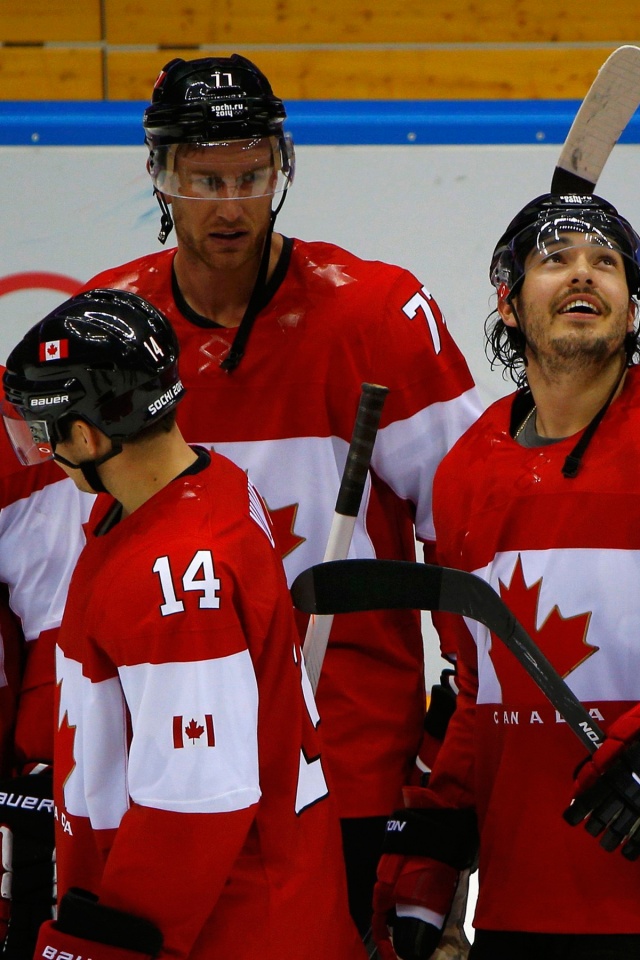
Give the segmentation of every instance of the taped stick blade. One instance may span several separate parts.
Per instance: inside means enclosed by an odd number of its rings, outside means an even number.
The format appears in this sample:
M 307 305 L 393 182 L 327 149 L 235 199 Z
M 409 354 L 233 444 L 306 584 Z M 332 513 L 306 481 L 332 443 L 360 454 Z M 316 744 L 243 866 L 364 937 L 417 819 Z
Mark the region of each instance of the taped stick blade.
M 626 126 L 640 105 L 640 46 L 624 45 L 615 50 L 602 65 L 580 107 L 569 131 L 552 178 L 551 193 L 587 195 L 593 193 L 601 173 L 612 150 Z

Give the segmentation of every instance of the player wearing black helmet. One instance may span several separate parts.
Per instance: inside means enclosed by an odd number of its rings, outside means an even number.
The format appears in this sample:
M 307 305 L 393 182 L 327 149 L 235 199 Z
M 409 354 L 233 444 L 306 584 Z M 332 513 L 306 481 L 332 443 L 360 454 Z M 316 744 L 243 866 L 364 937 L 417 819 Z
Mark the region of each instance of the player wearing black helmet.
M 601 198 L 545 195 L 532 201 L 513 220 L 495 248 L 489 274 L 498 296 L 497 317 L 488 320 L 489 351 L 519 382 L 517 392 L 494 403 L 442 461 L 434 482 L 434 515 L 440 563 L 482 575 L 500 595 L 609 737 L 583 775 L 588 784 L 640 730 L 638 710 L 627 711 L 640 700 L 640 649 L 629 626 L 639 621 L 640 529 L 633 521 L 640 489 L 640 369 L 637 362 L 637 308 L 640 238 L 613 206 Z M 606 854 L 584 831 L 573 830 L 561 816 L 572 794 L 573 773 L 582 760 L 583 749 L 516 660 L 481 624 L 457 620 L 446 625 L 458 647 L 459 700 L 428 786 L 405 794 L 412 811 L 402 813 L 390 838 L 380 866 L 376 922 L 383 945 L 388 922 L 393 919 L 395 953 L 404 960 L 427 960 L 438 941 L 457 872 L 473 857 L 476 819 L 479 833 L 479 887 L 470 960 L 530 960 L 541 957 L 631 960 L 640 952 L 640 876 L 636 863 Z M 598 794 L 577 800 L 572 816 L 577 821 L 602 803 L 591 825 L 592 833 L 608 828 L 608 848 L 626 839 L 640 816 L 637 782 L 640 767 L 625 756 Z M 637 839 L 625 848 L 631 857 L 640 854 Z
M 175 334 L 163 314 L 133 293 L 95 289 L 68 300 L 37 324 L 11 353 L 4 379 L 9 430 L 18 456 L 35 462 L 54 457 L 79 486 L 110 491 L 99 504 L 72 581 L 56 654 L 58 688 L 54 780 L 59 916 L 42 926 L 35 956 L 202 960 L 217 956 L 248 960 L 316 960 L 318 956 L 352 960 L 366 956 L 349 913 L 337 815 L 326 783 L 316 731 L 317 713 L 301 671 L 301 650 L 282 566 L 260 498 L 243 471 L 218 454 L 185 444 L 174 417 L 183 395 Z
M 100 274 L 86 285 L 129 289 L 155 304 L 172 322 L 181 346 L 181 375 L 187 391 L 176 417 L 186 440 L 214 446 L 250 473 L 272 511 L 289 583 L 306 567 L 324 557 L 343 467 L 363 381 L 385 385 L 390 389 L 373 455 L 372 469 L 350 549 L 353 556 L 415 559 L 415 535 L 432 554 L 431 485 L 436 464 L 480 411 L 469 371 L 428 288 L 408 271 L 384 263 L 365 261 L 331 243 L 296 240 L 273 230 L 274 218 L 293 179 L 294 149 L 284 128 L 285 108 L 258 67 L 241 56 L 171 61 L 162 69 L 143 119 L 153 188 L 175 222 L 177 245 Z M 352 911 L 363 934 L 370 924 L 372 891 L 385 822 L 411 772 L 422 740 L 425 709 L 424 646 L 417 612 L 335 617 L 318 691 L 325 747 L 342 820 Z
M 152 306 L 133 294 L 110 290 L 92 290 L 61 304 L 28 333 L 9 356 L 3 380 L 7 402 L 4 407 L 5 426 L 20 461 L 26 465 L 54 459 L 68 468 L 80 470 L 92 492 L 106 492 L 96 468 L 122 451 L 122 442 L 132 440 L 174 410 L 184 391 L 177 369 L 178 344 L 174 332 L 164 317 Z M 72 462 L 61 456 L 60 447 L 68 440 L 73 422 L 79 419 L 95 427 L 110 440 L 109 449 L 99 457 Z

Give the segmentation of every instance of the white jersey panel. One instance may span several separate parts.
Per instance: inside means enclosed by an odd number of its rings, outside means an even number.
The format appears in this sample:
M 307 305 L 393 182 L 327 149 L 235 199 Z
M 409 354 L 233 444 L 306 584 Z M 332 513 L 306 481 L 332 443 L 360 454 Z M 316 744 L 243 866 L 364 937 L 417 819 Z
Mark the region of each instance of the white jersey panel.
M 432 486 L 434 474 L 442 458 L 478 416 L 478 396 L 475 388 L 446 402 L 435 402 L 407 419 L 393 422 L 379 431 L 372 455 L 372 467 L 400 498 L 416 503 L 416 535 L 419 540 L 428 541 L 436 540 L 432 512 Z
M 69 581 L 85 539 L 82 524 L 87 521 L 95 496 L 79 492 L 70 478 L 62 478 L 59 482 L 50 484 L 11 504 L 0 510 L 0 580 L 9 586 L 11 607 L 21 620 L 26 640 L 32 640 L 45 630 L 57 628 L 61 622 Z M 37 543 L 37 554 L 32 548 Z
M 598 649 L 592 655 L 585 658 L 565 679 L 580 701 L 640 701 L 640 656 L 638 644 L 637 593 L 640 580 L 640 551 L 614 549 L 562 548 L 556 547 L 551 550 L 514 551 L 499 553 L 488 567 L 474 571 L 500 593 L 500 584 L 509 588 L 519 557 L 526 587 L 537 590 L 536 629 L 540 631 L 553 613 L 563 618 L 585 617 L 585 643 Z M 465 620 L 478 646 L 479 691 L 477 703 L 501 703 L 502 699 L 499 682 L 489 654 L 490 632 L 476 621 Z
M 295 534 L 305 540 L 283 560 L 289 584 L 304 569 L 323 560 L 348 447 L 346 442 L 337 438 L 313 438 L 303 437 L 275 440 L 199 444 L 226 456 L 247 472 L 270 510 L 296 505 Z M 367 493 L 371 483 L 368 478 L 349 553 L 350 558 L 375 558 L 374 549 L 363 522 L 368 500 Z
M 177 812 L 216 813 L 243 809 L 257 802 L 260 797 L 257 737 L 258 696 L 256 679 L 249 651 L 245 651 L 212 660 L 135 665 L 118 668 L 135 733 L 130 746 L 128 775 L 131 798 L 139 804 Z

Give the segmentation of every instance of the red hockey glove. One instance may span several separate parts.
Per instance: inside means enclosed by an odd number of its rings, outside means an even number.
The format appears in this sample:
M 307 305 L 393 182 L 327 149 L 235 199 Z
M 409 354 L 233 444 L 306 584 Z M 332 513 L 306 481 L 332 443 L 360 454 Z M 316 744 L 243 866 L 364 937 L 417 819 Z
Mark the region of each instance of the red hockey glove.
M 51 772 L 49 768 L 45 772 L 13 778 L 0 779 L 0 940 L 3 960 L 23 960 L 32 956 L 40 925 L 46 920 L 52 918 L 55 904 L 54 875 L 54 825 Z
M 475 812 L 469 809 L 460 810 L 423 808 L 399 811 L 388 821 L 383 855 L 378 866 L 378 881 L 374 889 L 373 908 L 373 931 L 382 960 L 427 960 L 437 947 L 454 897 L 460 871 L 471 866 L 475 858 L 478 843 Z M 393 930 L 392 943 L 389 928 Z
M 422 743 L 409 782 L 412 786 L 426 786 L 432 767 L 445 735 L 449 721 L 455 710 L 456 705 L 457 689 L 455 682 L 455 671 L 451 669 L 446 669 L 441 672 L 440 683 L 432 686 L 429 702 L 429 706 L 424 721 L 424 731 Z
M 564 818 L 573 827 L 584 821 L 587 832 L 596 838 L 601 835 L 600 844 L 609 853 L 621 847 L 622 856 L 635 861 L 640 855 L 640 705 L 636 705 L 612 724 L 602 745 L 577 771 L 574 798 L 571 804 L 564 812 Z
M 122 911 L 100 905 L 93 895 L 78 889 L 72 889 L 62 898 L 57 921 L 48 921 L 41 927 L 33 960 L 57 960 L 83 958 L 94 960 L 153 960 L 162 950 L 162 936 L 154 924 L 149 921 Z

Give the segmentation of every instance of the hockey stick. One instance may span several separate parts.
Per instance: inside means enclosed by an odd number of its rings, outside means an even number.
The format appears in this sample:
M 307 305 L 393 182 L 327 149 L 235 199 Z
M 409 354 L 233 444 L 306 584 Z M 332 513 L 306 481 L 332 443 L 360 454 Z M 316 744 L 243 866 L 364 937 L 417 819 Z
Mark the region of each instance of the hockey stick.
M 616 49 L 601 66 L 572 123 L 552 178 L 551 193 L 589 195 L 593 193 L 603 168 L 612 150 L 626 126 L 640 104 L 640 46 L 625 45 Z
M 337 498 L 334 515 L 324 556 L 324 562 L 342 560 L 347 557 L 363 493 L 382 410 L 389 388 L 375 384 L 363 383 L 353 432 Z M 307 672 L 314 694 L 317 688 L 333 620 L 333 614 L 323 616 L 311 615 L 303 646 L 303 653 Z
M 295 606 L 304 611 L 317 614 L 342 613 L 380 609 L 405 609 L 440 610 L 471 618 L 485 625 L 508 647 L 590 753 L 594 753 L 604 740 L 604 734 L 489 583 L 474 574 L 446 567 L 402 561 L 370 560 L 348 560 L 316 565 L 302 572 L 292 583 L 291 592 Z

